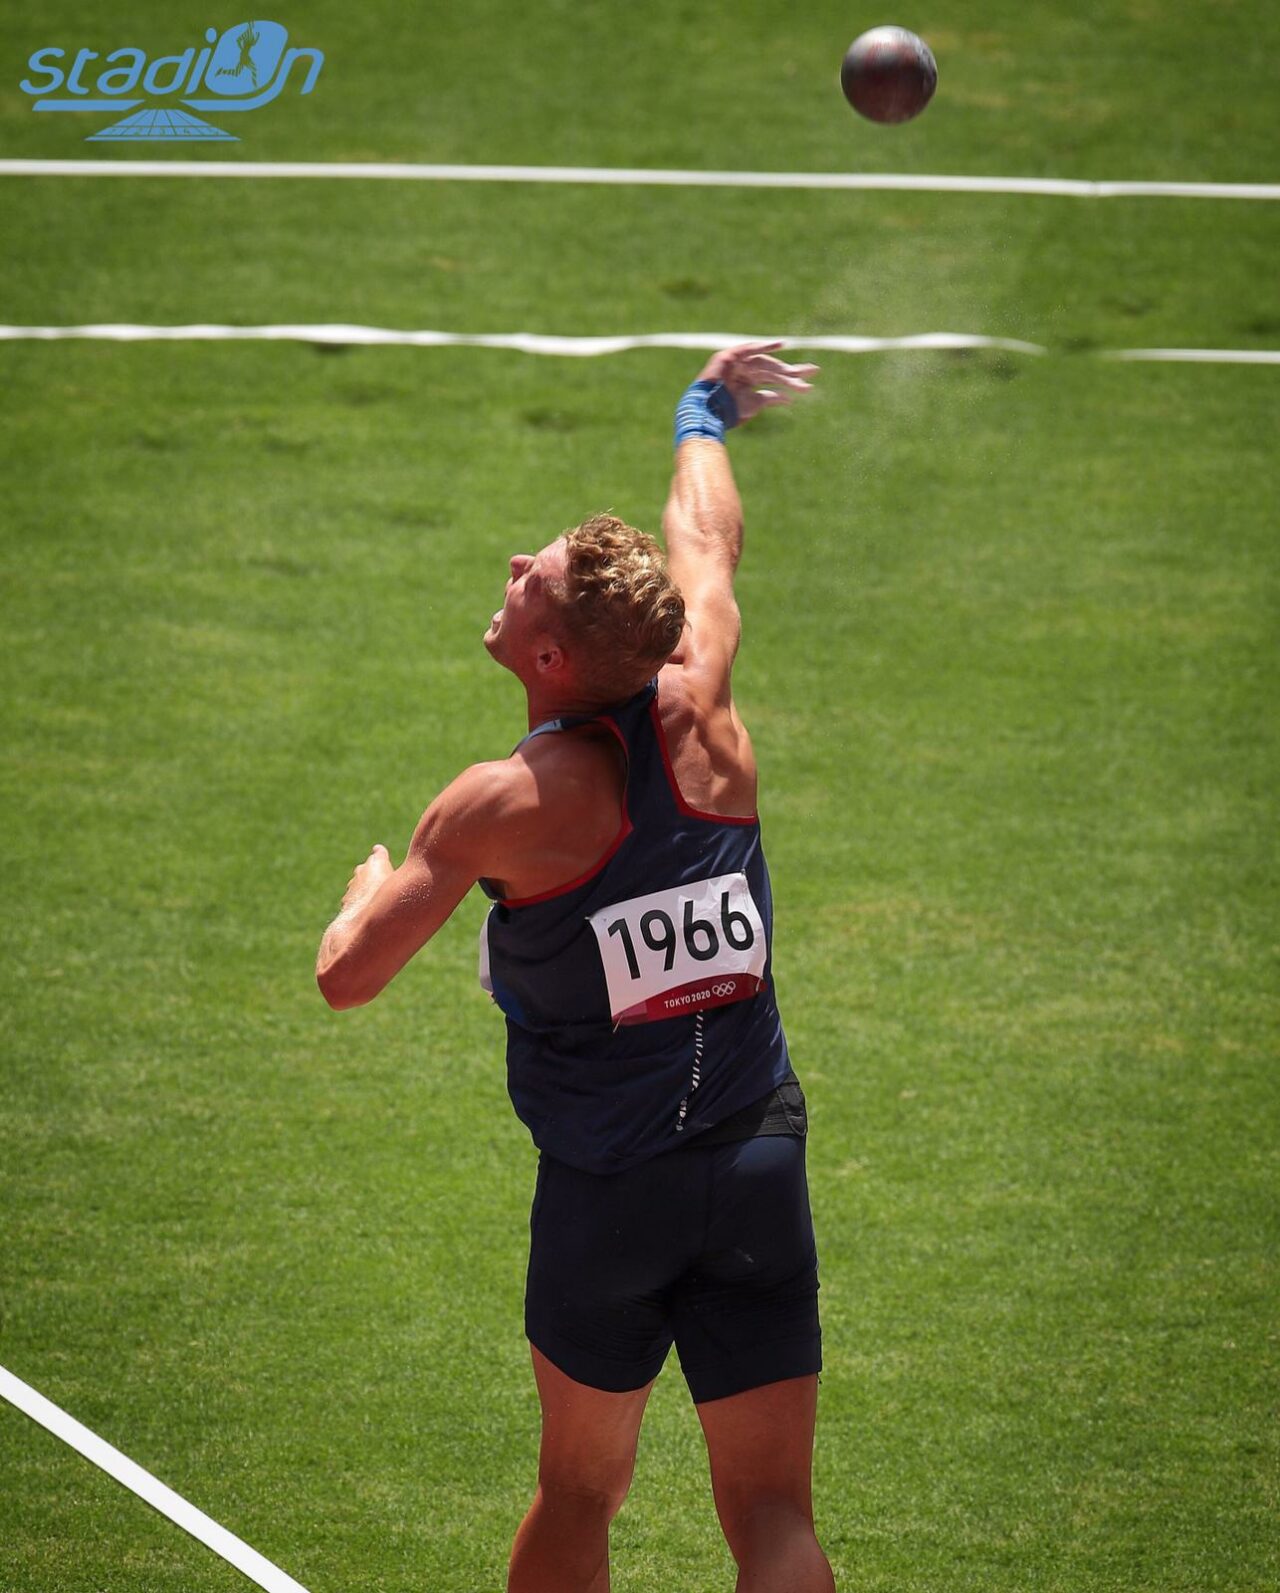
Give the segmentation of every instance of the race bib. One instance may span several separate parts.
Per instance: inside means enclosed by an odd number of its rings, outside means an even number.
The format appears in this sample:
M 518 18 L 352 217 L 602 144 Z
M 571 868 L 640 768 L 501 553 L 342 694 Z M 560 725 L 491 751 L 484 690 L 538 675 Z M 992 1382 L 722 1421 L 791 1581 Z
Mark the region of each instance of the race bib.
M 589 916 L 604 966 L 614 1024 L 647 1022 L 691 1013 L 753 997 L 763 988 L 768 950 L 763 923 L 744 874 L 732 873 L 620 902 Z

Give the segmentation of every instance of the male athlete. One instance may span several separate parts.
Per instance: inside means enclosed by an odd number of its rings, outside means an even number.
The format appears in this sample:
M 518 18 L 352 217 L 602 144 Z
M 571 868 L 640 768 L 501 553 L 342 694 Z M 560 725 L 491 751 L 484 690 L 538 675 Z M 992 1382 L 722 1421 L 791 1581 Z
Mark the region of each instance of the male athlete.
M 608 1593 L 608 1526 L 628 1491 L 645 1402 L 673 1341 L 707 1440 L 717 1512 L 738 1568 L 737 1593 L 831 1593 L 832 1572 L 814 1534 L 810 1480 L 820 1348 L 815 1252 L 804 1170 L 805 1111 L 775 1005 L 771 966 L 772 903 L 756 815 L 756 764 L 729 685 L 741 628 L 732 583 L 742 547 L 741 507 L 724 443 L 725 430 L 809 387 L 812 365 L 785 365 L 767 342 L 717 353 L 678 403 L 674 476 L 663 520 L 667 551 L 612 516 L 597 515 L 534 554 L 512 557 L 504 601 L 483 642 L 526 689 L 530 733 L 508 758 L 467 768 L 428 808 L 398 869 L 380 845 L 357 867 L 318 954 L 317 981 L 335 1009 L 368 1003 L 437 931 L 476 881 L 493 901 L 482 937 L 482 980 L 507 1018 L 509 1094 L 540 1151 L 525 1310 L 543 1422 L 536 1497 L 514 1540 L 508 1593 Z

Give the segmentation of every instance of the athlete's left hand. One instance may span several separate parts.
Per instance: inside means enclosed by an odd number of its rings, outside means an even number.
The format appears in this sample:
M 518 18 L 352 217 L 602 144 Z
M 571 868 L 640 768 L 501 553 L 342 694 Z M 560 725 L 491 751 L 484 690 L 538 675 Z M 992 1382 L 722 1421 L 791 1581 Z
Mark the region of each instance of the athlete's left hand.
M 375 893 L 386 878 L 395 871 L 387 849 L 380 843 L 374 846 L 367 859 L 356 867 L 347 886 L 342 903 L 343 913 L 356 910 Z

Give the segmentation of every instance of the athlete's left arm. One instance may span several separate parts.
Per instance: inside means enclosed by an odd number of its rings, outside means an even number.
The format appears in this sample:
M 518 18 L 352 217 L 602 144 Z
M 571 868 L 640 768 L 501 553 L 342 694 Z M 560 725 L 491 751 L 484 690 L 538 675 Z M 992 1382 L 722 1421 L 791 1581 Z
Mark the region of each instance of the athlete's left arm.
M 504 837 L 510 833 L 512 775 L 508 763 L 488 763 L 470 766 L 435 799 L 419 821 L 404 862 L 396 868 L 385 848 L 378 844 L 351 877 L 339 912 L 322 939 L 316 966 L 317 983 L 330 1006 L 339 1011 L 371 1002 L 411 958 L 441 928 L 478 878 L 502 874 Z

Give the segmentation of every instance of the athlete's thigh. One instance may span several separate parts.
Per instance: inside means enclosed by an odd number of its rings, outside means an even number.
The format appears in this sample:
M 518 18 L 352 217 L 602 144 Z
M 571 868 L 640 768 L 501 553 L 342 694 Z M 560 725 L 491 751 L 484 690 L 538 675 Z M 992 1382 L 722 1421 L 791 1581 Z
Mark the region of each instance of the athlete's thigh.
M 788 1379 L 696 1406 L 707 1444 L 716 1499 L 727 1530 L 735 1520 L 745 1520 L 763 1505 L 788 1507 L 807 1519 L 812 1520 L 811 1481 L 818 1381 L 816 1374 Z
M 538 1473 L 543 1484 L 574 1492 L 605 1495 L 619 1502 L 629 1485 L 634 1464 L 640 1426 L 653 1382 L 626 1393 L 611 1393 L 576 1382 L 544 1356 L 535 1346 L 530 1346 L 542 1412 L 542 1432 Z

